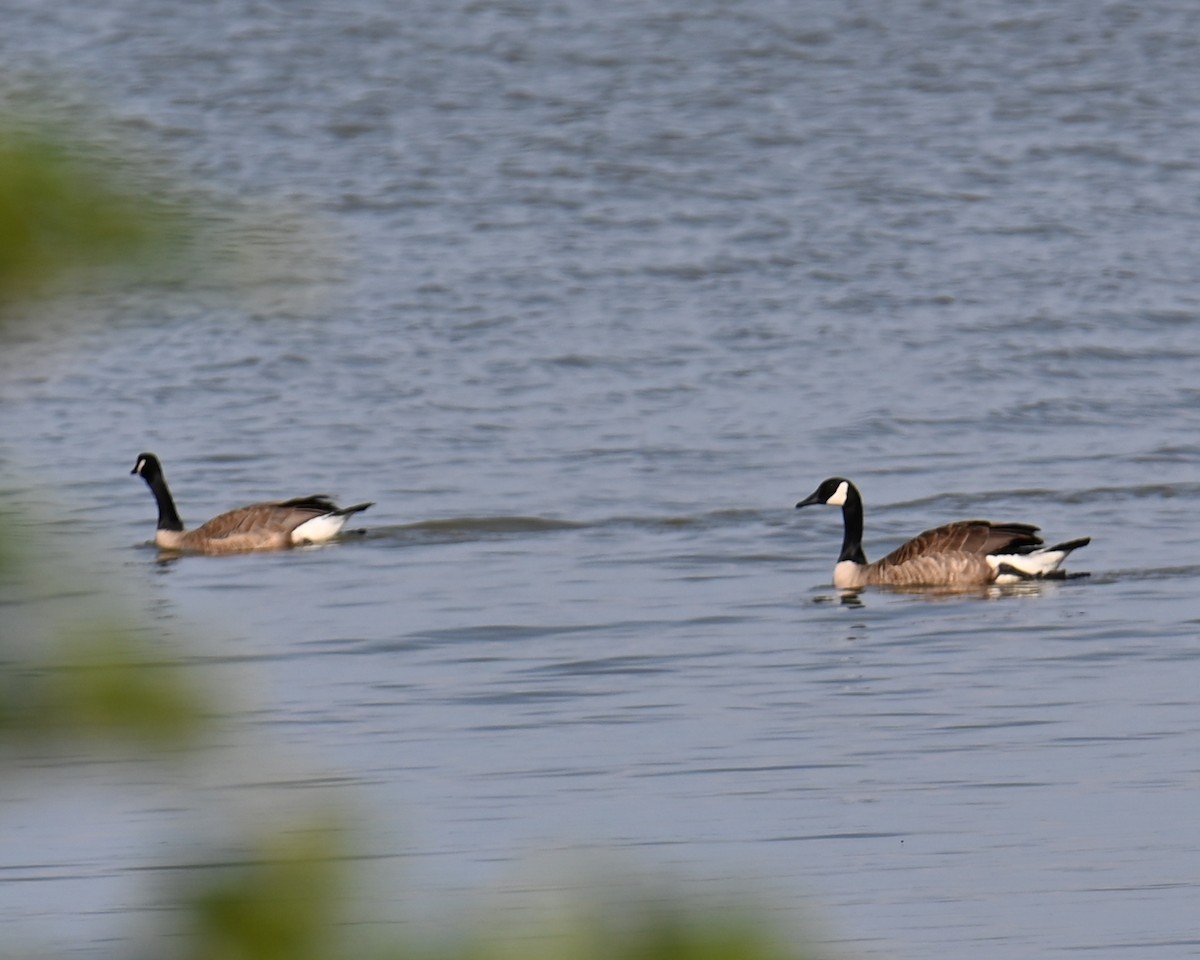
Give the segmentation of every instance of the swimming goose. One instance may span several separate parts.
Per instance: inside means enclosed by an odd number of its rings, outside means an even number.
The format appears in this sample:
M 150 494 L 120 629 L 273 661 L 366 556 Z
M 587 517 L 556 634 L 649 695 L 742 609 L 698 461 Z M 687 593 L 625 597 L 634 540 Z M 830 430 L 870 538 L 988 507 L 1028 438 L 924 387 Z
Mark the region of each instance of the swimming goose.
M 923 532 L 878 561 L 868 564 L 862 546 L 864 509 L 861 496 L 855 485 L 845 478 L 835 477 L 824 480 L 813 494 L 796 504 L 797 509 L 816 503 L 842 507 L 845 539 L 834 572 L 834 586 L 840 589 L 857 589 L 867 586 L 926 587 L 937 586 L 970 586 L 1014 583 L 1022 580 L 1066 577 L 1059 567 L 1071 551 L 1090 543 L 1090 536 L 1046 547 L 1035 526 L 1022 523 L 993 523 L 982 520 L 958 521 Z
M 339 509 L 326 495 L 303 497 L 281 502 L 257 503 L 221 514 L 194 530 L 186 531 L 180 519 L 157 457 L 151 453 L 140 453 L 131 474 L 141 475 L 155 496 L 158 508 L 158 522 L 154 543 L 163 550 L 209 554 L 224 554 L 288 548 L 297 545 L 328 541 L 338 534 L 350 516 L 371 506 L 370 502 Z

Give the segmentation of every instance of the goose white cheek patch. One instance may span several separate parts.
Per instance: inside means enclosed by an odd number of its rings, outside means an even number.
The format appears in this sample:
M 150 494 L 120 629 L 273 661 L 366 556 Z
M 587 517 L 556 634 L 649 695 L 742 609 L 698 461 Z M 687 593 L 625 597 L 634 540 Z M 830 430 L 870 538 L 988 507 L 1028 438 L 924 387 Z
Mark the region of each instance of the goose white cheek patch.
M 826 502 L 829 506 L 843 506 L 846 501 L 848 493 L 848 482 L 842 481 L 834 493 Z

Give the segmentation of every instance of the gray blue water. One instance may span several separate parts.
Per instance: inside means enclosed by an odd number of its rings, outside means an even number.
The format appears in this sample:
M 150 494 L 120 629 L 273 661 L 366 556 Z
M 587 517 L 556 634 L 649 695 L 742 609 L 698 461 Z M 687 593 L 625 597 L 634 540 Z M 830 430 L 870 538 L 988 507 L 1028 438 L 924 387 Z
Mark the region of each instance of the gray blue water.
M 236 704 L 227 735 L 245 763 L 196 777 L 212 805 L 253 808 L 335 787 L 354 793 L 380 860 L 418 898 L 539 885 L 528 861 L 560 848 L 610 851 L 634 869 L 667 870 L 703 887 L 757 890 L 784 915 L 801 908 L 848 957 L 910 959 L 1200 956 L 1199 524 L 1200 7 L 1187 2 L 639 2 L 172 2 L 6 4 L 0 36 L 0 95 L 98 128 L 162 162 L 204 206 L 233 266 L 218 283 L 82 296 L 55 304 L 6 343 L 0 357 L 1 483 L 8 506 L 37 508 L 48 551 L 90 569 L 186 650 L 196 675 L 218 677 Z M 117 943 L 153 885 L 182 800 L 159 782 L 92 768 L 44 773 L 0 791 L 0 917 L 22 936 L 84 951 Z M 936 599 L 873 593 L 845 605 L 828 586 L 841 535 L 837 513 L 791 507 L 832 473 L 856 478 L 867 501 L 867 555 L 877 557 L 928 525 L 972 515 L 1039 523 L 1049 538 L 1094 537 L 1072 560 L 1092 577 L 1017 595 Z M 159 452 L 186 521 L 259 499 L 329 491 L 349 502 L 373 500 L 361 538 L 325 550 L 159 564 L 152 548 L 153 501 L 129 469 L 140 450 Z M 363 894 L 364 920 L 384 923 L 410 907 Z

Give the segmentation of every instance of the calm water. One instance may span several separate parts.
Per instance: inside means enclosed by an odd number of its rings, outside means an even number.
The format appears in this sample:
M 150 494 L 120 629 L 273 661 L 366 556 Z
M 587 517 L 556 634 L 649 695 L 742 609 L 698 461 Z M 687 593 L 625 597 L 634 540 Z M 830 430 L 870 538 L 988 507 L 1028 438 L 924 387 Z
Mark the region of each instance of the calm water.
M 787 918 L 800 903 L 847 956 L 920 960 L 1063 955 L 1111 958 L 1200 956 L 1200 683 L 1199 441 L 1200 8 L 1186 1 L 929 3 L 503 2 L 176 3 L 8 4 L 0 37 L 0 89 L 16 101 L 53 79 L 52 109 L 66 117 L 105 111 L 112 132 L 171 160 L 248 263 L 237 292 L 137 292 L 62 303 L 0 355 L 4 501 L 44 509 L 47 551 L 91 571 L 187 651 L 192 670 L 223 683 L 235 707 L 223 736 L 236 757 L 179 788 L 152 771 L 44 770 L 0 790 L 0 915 L 11 935 L 89 953 L 120 948 L 190 804 L 211 816 L 349 792 L 371 831 L 379 869 L 404 881 L 360 896 L 363 919 L 380 923 L 448 893 L 540 884 L 528 861 L 560 847 L 613 850 L 627 867 L 669 870 L 705 888 L 758 890 Z M 974 515 L 1039 522 L 1051 538 L 1095 537 L 1073 560 L 1093 577 L 1015 596 L 937 600 L 874 593 L 844 605 L 828 586 L 841 535 L 837 513 L 791 507 L 830 473 L 853 476 L 865 491 L 869 556 L 936 522 Z M 261 498 L 325 491 L 377 502 L 352 543 L 283 555 L 155 563 L 152 499 L 129 469 L 141 449 L 159 452 L 186 520 Z

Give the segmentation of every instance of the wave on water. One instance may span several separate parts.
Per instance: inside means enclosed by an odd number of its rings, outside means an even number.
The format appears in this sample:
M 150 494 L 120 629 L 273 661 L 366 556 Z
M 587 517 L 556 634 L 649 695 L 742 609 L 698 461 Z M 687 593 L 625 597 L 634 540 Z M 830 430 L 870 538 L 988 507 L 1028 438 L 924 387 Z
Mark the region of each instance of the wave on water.
M 445 543 L 557 533 L 565 531 L 627 528 L 651 531 L 701 530 L 741 525 L 747 522 L 766 522 L 768 513 L 764 511 L 740 509 L 715 511 L 693 515 L 637 516 L 618 516 L 588 521 L 582 521 L 532 516 L 473 516 L 427 520 L 409 524 L 370 528 L 365 533 L 369 540 L 393 540 L 403 544 L 424 543 Z
M 484 516 L 435 519 L 408 524 L 371 528 L 366 534 L 371 541 L 392 540 L 405 545 L 467 542 L 488 539 L 558 532 L 585 528 L 590 525 L 580 522 L 528 516 Z
M 970 511 L 984 505 L 994 513 L 995 504 L 1010 501 L 1040 501 L 1048 504 L 1059 503 L 1094 503 L 1102 501 L 1116 501 L 1181 497 L 1200 498 L 1200 483 L 1187 482 L 1183 483 L 1149 483 L 1115 486 L 1101 486 L 1069 490 L 1036 487 L 981 491 L 976 493 L 954 492 L 937 493 L 913 499 L 877 505 L 876 509 L 909 509 L 935 505 L 941 509 L 956 509 Z

